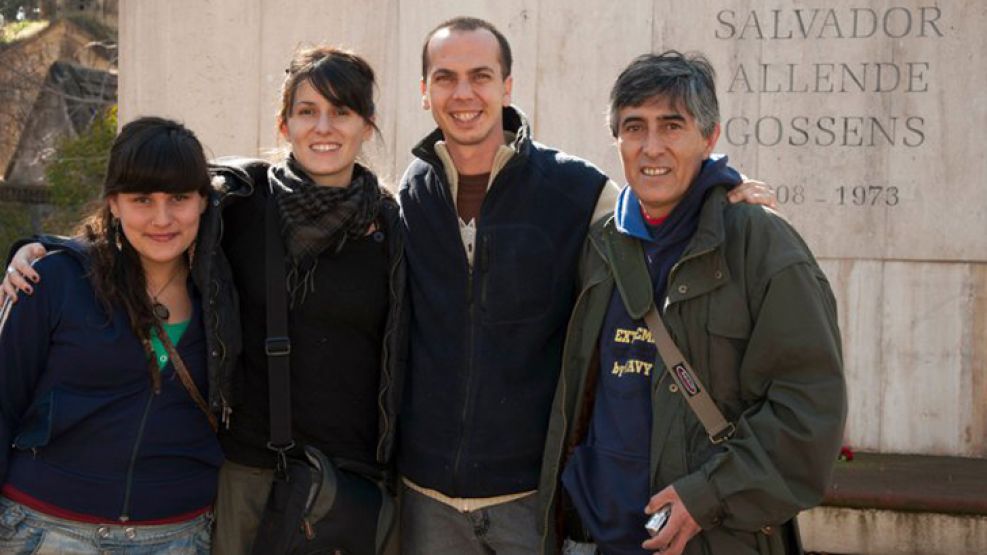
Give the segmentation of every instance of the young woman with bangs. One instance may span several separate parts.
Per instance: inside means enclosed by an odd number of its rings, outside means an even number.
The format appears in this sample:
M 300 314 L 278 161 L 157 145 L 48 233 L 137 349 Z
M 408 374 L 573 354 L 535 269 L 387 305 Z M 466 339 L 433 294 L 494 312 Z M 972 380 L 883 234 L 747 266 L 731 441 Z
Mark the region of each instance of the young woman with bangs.
M 0 553 L 18 554 L 101 553 L 120 550 L 129 553 L 208 553 L 213 499 L 223 457 L 205 401 L 208 386 L 202 289 L 192 276 L 193 254 L 210 190 L 210 178 L 201 145 L 194 135 L 178 123 L 158 118 L 142 118 L 125 125 L 112 146 L 101 206 L 79 228 L 87 246 L 60 250 L 36 262 L 39 294 L 6 305 L 0 315 Z

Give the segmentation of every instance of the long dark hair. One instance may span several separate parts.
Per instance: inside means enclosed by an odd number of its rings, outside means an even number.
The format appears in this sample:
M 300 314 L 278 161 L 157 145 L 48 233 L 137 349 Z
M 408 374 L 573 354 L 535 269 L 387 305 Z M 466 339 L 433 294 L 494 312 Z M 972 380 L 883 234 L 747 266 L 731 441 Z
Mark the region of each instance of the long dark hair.
M 111 213 L 107 199 L 117 193 L 141 193 L 164 192 L 169 194 L 194 192 L 207 197 L 210 190 L 210 177 L 202 145 L 191 131 L 174 121 L 157 117 L 143 117 L 124 125 L 111 148 L 102 194 L 104 202 L 82 222 L 80 231 L 90 245 L 90 277 L 97 296 L 110 318 L 115 307 L 123 307 L 128 317 L 133 331 L 143 346 L 148 362 L 148 369 L 155 391 L 160 390 L 160 372 L 151 347 L 150 332 L 155 329 L 160 337 L 163 333 L 159 320 L 154 316 L 150 299 L 146 291 L 147 283 L 139 255 L 122 232 L 120 224 Z

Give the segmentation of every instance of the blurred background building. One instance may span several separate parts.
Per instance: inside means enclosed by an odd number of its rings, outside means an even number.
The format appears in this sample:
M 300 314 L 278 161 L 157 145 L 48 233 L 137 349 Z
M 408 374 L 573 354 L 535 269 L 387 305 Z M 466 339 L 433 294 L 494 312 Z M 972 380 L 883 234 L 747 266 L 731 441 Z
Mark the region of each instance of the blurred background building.
M 24 2 L 0 0 L 0 12 L 4 17 L 4 25 L 0 29 L 0 196 L 0 248 L 4 249 L 13 238 L 45 229 L 66 232 L 73 226 L 86 199 L 93 197 L 105 157 L 105 136 L 93 138 L 90 134 L 106 128 L 105 119 L 112 118 L 114 128 L 117 82 L 117 1 L 93 0 Z M 48 172 L 53 169 L 61 170 L 52 174 L 50 180 Z

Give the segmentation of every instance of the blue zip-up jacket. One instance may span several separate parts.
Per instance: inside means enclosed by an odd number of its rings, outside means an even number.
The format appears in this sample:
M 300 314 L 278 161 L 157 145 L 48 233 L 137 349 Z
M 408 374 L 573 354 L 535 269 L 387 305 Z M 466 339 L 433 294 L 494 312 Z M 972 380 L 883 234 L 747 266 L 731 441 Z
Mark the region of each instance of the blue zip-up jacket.
M 585 235 L 606 177 L 591 164 L 534 142 L 522 113 L 514 108 L 504 108 L 504 129 L 515 134 L 514 155 L 495 177 L 482 204 L 477 226 L 474 265 L 470 267 L 460 236 L 458 218 L 444 170 L 433 146 L 443 135 L 437 129 L 413 150 L 416 156 L 401 182 L 400 201 L 405 229 L 411 312 L 409 367 L 400 427 L 399 470 L 413 482 L 454 497 L 487 497 L 533 490 L 537 484 L 548 418 L 561 361 L 565 329 L 577 292 L 576 268 Z
M 0 481 L 38 500 L 66 510 L 109 520 L 128 521 L 160 520 L 192 512 L 211 504 L 215 495 L 218 470 L 224 457 L 207 420 L 176 376 L 171 362 L 162 371 L 162 389 L 156 396 L 152 391 L 144 352 L 122 308 L 107 317 L 88 279 L 86 259 L 78 251 L 64 250 L 39 260 L 36 267 L 42 278 L 35 295 L 22 295 L 0 326 L 0 464 Z M 191 322 L 176 347 L 201 392 L 208 394 L 207 347 L 200 299 L 192 286 L 194 310 Z

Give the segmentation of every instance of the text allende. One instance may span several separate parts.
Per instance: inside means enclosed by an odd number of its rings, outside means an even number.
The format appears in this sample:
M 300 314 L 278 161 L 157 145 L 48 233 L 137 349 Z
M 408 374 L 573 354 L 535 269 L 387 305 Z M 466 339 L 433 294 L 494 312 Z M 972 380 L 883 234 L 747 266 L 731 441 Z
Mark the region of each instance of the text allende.
M 897 63 L 875 62 L 856 62 L 852 63 L 775 63 L 741 64 L 732 72 L 727 92 L 732 93 L 850 93 L 927 92 L 929 88 L 928 77 L 930 64 L 926 62 L 907 62 Z

